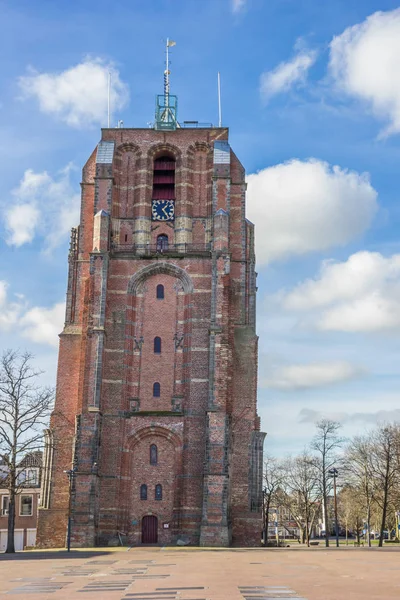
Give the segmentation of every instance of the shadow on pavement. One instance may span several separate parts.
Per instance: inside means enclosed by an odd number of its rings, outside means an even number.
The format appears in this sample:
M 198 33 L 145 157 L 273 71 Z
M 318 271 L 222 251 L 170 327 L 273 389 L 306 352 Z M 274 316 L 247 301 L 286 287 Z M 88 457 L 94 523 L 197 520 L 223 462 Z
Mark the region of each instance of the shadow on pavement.
M 4 553 L 0 554 L 0 561 L 15 560 L 19 561 L 22 560 L 50 560 L 65 559 L 63 560 L 83 559 L 110 556 L 115 553 L 103 550 L 99 551 L 94 550 L 92 551 L 73 551 L 68 552 L 65 550 L 59 550 L 51 551 L 41 551 L 25 552 L 17 552 L 14 554 L 8 554 Z

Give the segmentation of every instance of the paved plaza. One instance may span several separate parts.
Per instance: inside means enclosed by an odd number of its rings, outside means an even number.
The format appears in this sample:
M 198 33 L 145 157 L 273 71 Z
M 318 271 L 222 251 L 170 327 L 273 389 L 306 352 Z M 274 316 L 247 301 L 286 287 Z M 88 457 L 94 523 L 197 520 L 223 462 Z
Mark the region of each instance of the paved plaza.
M 400 599 L 400 552 L 395 548 L 380 549 L 356 548 L 327 549 L 322 548 L 264 549 L 216 549 L 149 547 L 144 548 L 73 551 L 68 555 L 65 551 L 27 552 L 0 556 L 0 595 L 5 597 L 61 600 L 79 598 L 121 600 L 268 600 L 293 598 L 312 600 L 363 599 Z

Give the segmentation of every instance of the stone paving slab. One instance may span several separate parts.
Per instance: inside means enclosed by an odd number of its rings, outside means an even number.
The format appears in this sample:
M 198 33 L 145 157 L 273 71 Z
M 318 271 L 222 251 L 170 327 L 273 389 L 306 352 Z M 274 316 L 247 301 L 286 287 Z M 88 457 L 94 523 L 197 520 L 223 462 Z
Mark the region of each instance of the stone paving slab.
M 234 600 L 338 600 L 344 598 L 352 600 L 400 600 L 400 548 L 359 548 L 265 549 L 231 549 L 169 548 L 149 547 L 144 548 L 73 551 L 33 551 L 0 556 L 0 598 L 51 600 L 81 599 L 96 600 Z

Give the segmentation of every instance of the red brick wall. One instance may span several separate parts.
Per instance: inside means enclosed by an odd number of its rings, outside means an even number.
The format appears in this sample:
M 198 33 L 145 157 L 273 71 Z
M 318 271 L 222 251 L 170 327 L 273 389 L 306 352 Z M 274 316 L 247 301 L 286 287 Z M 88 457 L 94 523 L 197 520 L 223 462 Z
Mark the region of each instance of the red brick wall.
M 140 386 L 138 390 L 138 396 L 142 399 L 141 410 L 170 410 L 172 397 L 174 392 L 175 374 L 175 349 L 173 337 L 176 331 L 178 313 L 176 284 L 177 280 L 167 275 L 157 275 L 146 279 L 141 318 L 136 327 L 136 336 L 143 335 L 144 341 L 141 356 Z M 161 338 L 162 348 L 161 354 L 154 354 L 154 338 L 157 336 Z M 161 398 L 153 398 L 153 386 L 154 382 L 159 382 L 161 387 Z M 164 299 L 156 299 L 156 289 L 158 284 L 164 285 Z

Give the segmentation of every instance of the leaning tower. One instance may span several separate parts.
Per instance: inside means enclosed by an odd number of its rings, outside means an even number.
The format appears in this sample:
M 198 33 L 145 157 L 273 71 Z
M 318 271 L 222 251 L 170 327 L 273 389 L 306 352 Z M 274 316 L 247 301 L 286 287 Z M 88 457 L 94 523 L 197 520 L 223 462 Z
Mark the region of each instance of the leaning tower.
M 80 225 L 71 232 L 65 325 L 60 337 L 56 403 L 47 439 L 37 543 L 43 547 L 64 547 L 69 514 L 73 547 L 114 544 L 120 538 L 131 544 L 153 543 L 174 544 L 178 539 L 201 546 L 260 545 L 263 434 L 257 414 L 257 337 L 255 327 L 256 280 L 254 246 L 254 225 L 245 218 L 246 189 L 244 169 L 229 145 L 228 129 L 194 122 L 178 124 L 176 96 L 158 95 L 154 128 L 103 128 L 101 139 L 83 169 Z

